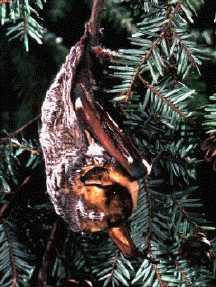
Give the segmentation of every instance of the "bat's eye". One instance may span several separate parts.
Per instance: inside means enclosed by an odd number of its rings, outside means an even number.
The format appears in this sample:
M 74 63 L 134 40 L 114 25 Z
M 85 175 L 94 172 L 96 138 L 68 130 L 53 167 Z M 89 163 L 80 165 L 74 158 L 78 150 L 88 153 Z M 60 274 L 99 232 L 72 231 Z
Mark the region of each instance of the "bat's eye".
M 94 167 L 88 171 L 82 176 L 80 178 L 81 182 L 85 183 L 86 181 L 90 180 L 99 179 L 103 176 L 106 171 L 107 173 L 107 169 L 106 169 L 102 167 Z
M 109 173 L 107 169 L 108 168 L 100 167 L 93 167 L 83 175 L 80 177 L 80 181 L 86 185 L 95 185 L 108 186 L 113 184 L 109 177 Z

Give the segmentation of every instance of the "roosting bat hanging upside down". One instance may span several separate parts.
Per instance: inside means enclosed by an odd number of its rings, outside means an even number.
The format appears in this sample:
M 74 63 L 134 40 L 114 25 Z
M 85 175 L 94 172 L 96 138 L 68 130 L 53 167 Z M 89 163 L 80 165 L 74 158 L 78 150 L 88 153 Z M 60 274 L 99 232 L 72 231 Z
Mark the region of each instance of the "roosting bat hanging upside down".
M 151 167 L 146 160 L 142 159 L 138 152 L 115 122 L 99 103 L 95 102 L 93 88 L 95 81 L 92 48 L 96 43 L 98 27 L 96 16 L 103 1 L 97 0 L 93 3 L 92 15 L 86 26 L 84 34 L 76 45 L 72 47 L 64 63 L 47 93 L 42 108 L 42 124 L 40 139 L 46 166 L 47 190 L 58 214 L 63 217 L 73 231 L 95 232 L 103 230 L 107 230 L 110 236 L 124 255 L 134 256 L 139 254 L 124 224 L 136 206 L 139 190 L 138 178 L 149 174 Z

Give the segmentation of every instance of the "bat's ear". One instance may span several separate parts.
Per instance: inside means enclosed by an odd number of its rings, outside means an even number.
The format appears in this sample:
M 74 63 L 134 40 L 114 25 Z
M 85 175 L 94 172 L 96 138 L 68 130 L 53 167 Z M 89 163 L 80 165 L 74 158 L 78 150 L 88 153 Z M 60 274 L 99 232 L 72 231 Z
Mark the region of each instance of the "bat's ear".
M 109 176 L 109 172 L 107 168 L 103 167 L 93 167 L 80 177 L 80 180 L 86 185 L 94 185 L 109 186 L 113 184 L 113 180 L 112 182 Z

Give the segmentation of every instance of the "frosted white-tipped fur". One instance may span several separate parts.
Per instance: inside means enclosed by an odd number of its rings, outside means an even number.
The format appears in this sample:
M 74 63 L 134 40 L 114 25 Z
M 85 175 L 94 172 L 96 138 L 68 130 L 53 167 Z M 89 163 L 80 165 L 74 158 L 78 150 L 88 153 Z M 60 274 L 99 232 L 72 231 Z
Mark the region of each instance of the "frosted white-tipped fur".
M 144 159 L 142 159 L 142 163 L 143 163 L 147 170 L 147 175 L 149 175 L 151 171 L 152 165 L 151 165 Z
M 82 102 L 80 98 L 81 97 L 78 97 L 75 102 L 75 108 L 78 109 L 82 108 L 83 107 Z
M 133 159 L 131 156 L 128 156 L 127 159 L 130 164 L 133 163 L 134 160 Z
M 97 156 L 101 156 L 102 158 L 104 151 L 104 150 L 101 146 L 94 142 L 90 144 L 87 151 L 87 155 L 93 157 Z

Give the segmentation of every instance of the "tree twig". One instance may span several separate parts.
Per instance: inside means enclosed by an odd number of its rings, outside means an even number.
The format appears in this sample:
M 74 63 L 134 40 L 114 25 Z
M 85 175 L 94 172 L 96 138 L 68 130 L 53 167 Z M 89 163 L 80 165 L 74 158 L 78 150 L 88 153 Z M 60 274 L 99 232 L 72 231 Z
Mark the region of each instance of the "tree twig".
M 4 225 L 6 237 L 9 244 L 8 245 L 9 255 L 11 266 L 12 272 L 12 276 L 11 287 L 16 287 L 18 282 L 17 283 L 18 276 L 16 268 L 16 259 L 14 257 L 14 246 L 13 241 L 11 237 L 11 233 L 7 224 L 6 222 Z
M 88 23 L 90 27 L 90 32 L 94 40 L 95 39 L 96 39 L 97 34 L 99 31 L 100 20 L 100 16 L 102 12 L 104 4 L 104 0 L 94 0 L 93 3 L 91 15 L 89 20 Z
M 0 211 L 0 223 L 3 220 L 5 212 L 7 211 L 10 206 L 11 200 L 12 200 L 14 196 L 18 191 L 22 190 L 23 186 L 25 186 L 28 182 L 30 180 L 31 176 L 27 176 L 23 181 L 18 187 L 16 191 L 17 192 L 13 192 L 13 191 L 8 194 L 11 195 L 12 193 L 12 199 L 10 199 L 10 201 L 6 202 L 1 206 Z M 4 193 L 0 191 L 0 194 Z
M 158 97 L 159 97 L 161 101 L 165 103 L 174 111 L 180 116 L 184 119 L 187 120 L 188 118 L 187 114 L 186 114 L 179 109 L 171 100 L 163 96 L 157 88 L 156 88 L 147 81 L 140 75 L 138 75 L 138 77 L 143 84 L 154 94 Z
M 31 120 L 29 121 L 21 127 L 14 131 L 10 133 L 9 133 L 7 137 L 4 137 L 0 138 L 0 143 L 2 143 L 6 142 L 12 138 L 13 137 L 20 133 L 25 129 L 36 121 L 41 117 L 41 113 L 40 113 Z
M 38 285 L 39 287 L 43 287 L 47 286 L 47 281 L 48 271 L 50 267 L 53 263 L 56 253 L 56 242 L 57 244 L 59 240 L 58 239 L 60 233 L 59 230 L 60 228 L 59 223 L 60 222 L 56 221 L 53 226 L 48 241 L 44 255 L 42 260 L 42 264 L 38 274 Z

